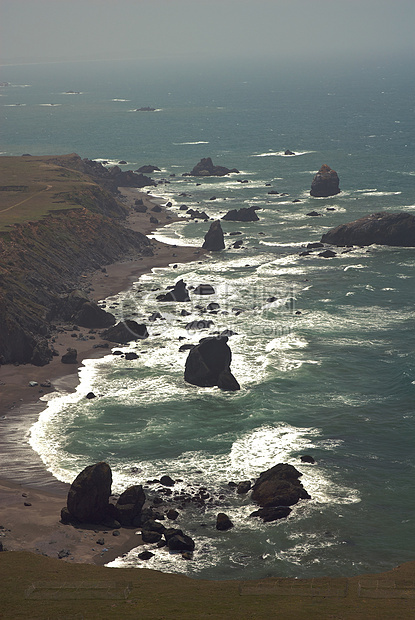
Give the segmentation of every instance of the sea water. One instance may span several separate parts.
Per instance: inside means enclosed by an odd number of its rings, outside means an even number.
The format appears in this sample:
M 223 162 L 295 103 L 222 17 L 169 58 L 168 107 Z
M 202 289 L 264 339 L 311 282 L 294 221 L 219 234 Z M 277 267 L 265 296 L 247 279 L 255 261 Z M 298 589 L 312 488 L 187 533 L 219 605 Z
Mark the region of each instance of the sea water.
M 131 289 L 101 302 L 118 318 L 133 318 L 148 325 L 149 339 L 114 349 L 137 351 L 135 361 L 110 354 L 84 363 L 77 392 L 52 398 L 32 430 L 30 443 L 58 479 L 69 482 L 86 466 L 103 459 L 113 467 L 113 492 L 168 474 L 178 481 L 173 489 L 194 492 L 204 486 L 212 499 L 203 510 L 196 506 L 183 508 L 175 524 L 195 539 L 196 548 L 192 562 L 161 549 L 146 563 L 137 557 L 142 547 L 113 562 L 112 566 L 141 566 L 208 579 L 258 578 L 268 576 L 348 575 L 386 570 L 414 558 L 415 537 L 414 462 L 415 419 L 414 286 L 415 250 L 380 246 L 350 248 L 331 259 L 299 253 L 332 227 L 378 211 L 415 213 L 413 126 L 413 87 L 405 62 L 374 62 L 340 66 L 229 65 L 219 68 L 206 66 L 130 63 L 83 63 L 3 67 L 1 80 L 11 83 L 0 91 L 3 155 L 76 153 L 131 169 L 150 163 L 162 168 L 152 176 L 163 183 L 151 192 L 170 201 L 179 216 L 181 205 L 206 211 L 211 218 L 220 218 L 230 209 L 255 205 L 259 222 L 222 222 L 227 249 L 193 262 L 155 269 L 138 279 Z M 250 516 L 255 507 L 248 496 L 237 496 L 227 483 L 256 478 L 261 472 L 282 461 L 296 466 L 312 499 L 299 501 L 287 519 L 266 524 Z M 224 329 L 231 329 L 232 371 L 242 386 L 240 392 L 228 393 L 185 384 L 183 374 L 187 352 L 179 353 L 179 347 Z M 201 245 L 210 222 L 182 220 L 154 232 L 154 237 L 175 245 Z M 191 294 L 191 303 L 159 303 L 155 297 L 182 277 L 189 287 L 208 282 L 216 293 L 206 298 Z M 341 193 L 331 198 L 310 198 L 311 179 L 324 162 L 339 173 Z M 182 177 L 202 158 L 210 156 L 215 164 L 240 169 L 240 173 L 221 178 Z M 216 513 L 227 512 L 235 527 L 227 532 L 215 531 Z M 185 324 L 204 318 L 214 322 L 208 330 L 187 330 Z M 217 315 L 203 311 L 212 300 L 220 305 Z M 300 462 L 303 454 L 313 455 L 315 465 Z M 163 320 L 147 321 L 154 311 L 162 313 Z M 155 112 L 135 112 L 144 105 L 156 108 Z M 99 397 L 89 401 L 84 396 L 91 390 Z M 243 240 L 241 249 L 231 247 L 236 239 Z

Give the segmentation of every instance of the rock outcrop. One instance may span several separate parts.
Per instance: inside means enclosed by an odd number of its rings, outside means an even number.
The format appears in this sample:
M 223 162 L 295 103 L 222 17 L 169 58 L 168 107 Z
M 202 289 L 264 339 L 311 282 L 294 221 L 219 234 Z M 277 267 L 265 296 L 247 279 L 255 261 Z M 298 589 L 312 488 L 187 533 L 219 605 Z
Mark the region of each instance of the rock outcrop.
M 128 342 L 147 338 L 149 335 L 145 324 L 139 324 L 135 321 L 131 320 L 126 320 L 120 322 L 106 330 L 101 335 L 102 339 L 120 344 L 127 344 Z
M 267 508 L 271 507 L 290 506 L 295 504 L 301 499 L 310 499 L 310 496 L 304 488 L 298 478 L 303 475 L 290 464 L 280 463 L 266 471 L 261 473 L 260 476 L 253 486 L 252 497 L 253 501 L 262 507 Z
M 209 157 L 207 158 L 202 158 L 200 162 L 195 166 L 189 174 L 189 176 L 224 176 L 231 173 L 240 173 L 236 168 L 230 169 L 226 167 L 214 165 L 211 158 Z
M 174 288 L 167 292 L 168 293 L 161 294 L 156 297 L 157 301 L 166 302 L 186 302 L 190 301 L 189 293 L 185 283 L 182 278 L 174 284 Z
M 141 485 L 135 485 L 128 488 L 121 494 L 116 503 L 114 515 L 121 525 L 126 526 L 135 525 L 134 521 L 139 518 L 146 499 L 144 491 Z
M 211 251 L 219 251 L 225 249 L 224 236 L 223 231 L 219 220 L 216 220 L 211 224 L 209 229 L 204 238 L 204 242 L 201 248 Z
M 310 195 L 316 197 L 326 197 L 335 195 L 340 192 L 339 185 L 339 179 L 337 173 L 326 164 L 323 164 L 313 180 L 311 186 Z
M 87 523 L 101 523 L 106 519 L 108 512 L 109 498 L 111 493 L 112 475 L 110 466 L 104 462 L 101 462 L 87 467 L 76 477 L 69 490 L 67 500 L 67 510 L 71 518 L 80 522 Z
M 349 223 L 340 225 L 332 229 L 323 235 L 321 241 L 327 243 L 339 246 L 355 245 L 364 246 L 374 244 L 405 247 L 415 247 L 415 216 L 404 212 L 398 213 L 381 212 L 371 214 Z
M 259 219 L 256 213 L 257 207 L 252 206 L 250 207 L 244 207 L 238 210 L 234 209 L 229 211 L 224 215 L 222 219 L 228 221 L 232 221 L 249 222 L 258 221 Z
M 230 391 L 235 391 L 240 389 L 238 382 L 232 374 L 230 368 L 232 356 L 231 351 L 227 343 L 228 337 L 209 337 L 201 340 L 189 353 L 186 361 L 184 377 L 185 381 L 194 385 L 201 387 L 211 387 L 216 386 L 223 390 Z

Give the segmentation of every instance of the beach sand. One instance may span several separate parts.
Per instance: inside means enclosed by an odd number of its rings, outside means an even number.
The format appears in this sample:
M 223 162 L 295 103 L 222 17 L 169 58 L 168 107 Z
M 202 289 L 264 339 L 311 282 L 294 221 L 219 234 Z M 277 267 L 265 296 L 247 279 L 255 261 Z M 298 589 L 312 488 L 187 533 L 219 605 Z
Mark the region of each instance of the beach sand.
M 72 562 L 90 562 L 102 564 L 111 560 L 139 544 L 142 538 L 135 534 L 135 528 L 121 528 L 119 537 L 98 526 L 77 528 L 60 523 L 60 510 L 65 505 L 69 485 L 59 481 L 47 471 L 44 464 L 28 443 L 29 431 L 46 405 L 47 394 L 57 391 L 61 393 L 74 391 L 78 384 L 78 371 L 84 359 L 101 357 L 110 353 L 112 342 L 107 349 L 93 347 L 104 342 L 100 338 L 101 330 L 95 330 L 94 340 L 82 340 L 77 337 L 79 333 L 89 331 L 81 328 L 79 332 L 73 330 L 71 325 L 57 324 L 58 328 L 69 330 L 54 334 L 53 346 L 62 354 L 70 347 L 77 348 L 77 364 L 62 364 L 61 357 L 54 357 L 50 363 L 40 368 L 31 364 L 0 366 L 0 527 L 0 541 L 7 550 L 26 550 L 54 557 L 64 548 L 71 552 L 62 560 Z M 167 245 L 152 239 L 154 256 L 141 256 L 107 265 L 104 271 L 100 270 L 82 275 L 82 289 L 93 289 L 89 296 L 97 302 L 127 289 L 143 274 L 155 267 L 162 267 L 196 260 L 206 253 L 199 248 Z M 141 198 L 149 211 L 145 213 L 131 212 L 124 224 L 128 227 L 148 235 L 156 229 L 178 219 L 176 215 L 164 208 L 159 212 L 152 212 L 153 206 L 166 204 L 164 199 L 134 189 L 122 188 L 122 201 L 131 208 L 137 198 Z M 96 545 L 97 538 L 104 538 L 106 545 Z M 157 217 L 158 224 L 149 221 L 152 215 Z M 50 382 L 51 387 L 41 387 L 45 382 Z M 28 382 L 35 382 L 39 385 L 31 387 Z

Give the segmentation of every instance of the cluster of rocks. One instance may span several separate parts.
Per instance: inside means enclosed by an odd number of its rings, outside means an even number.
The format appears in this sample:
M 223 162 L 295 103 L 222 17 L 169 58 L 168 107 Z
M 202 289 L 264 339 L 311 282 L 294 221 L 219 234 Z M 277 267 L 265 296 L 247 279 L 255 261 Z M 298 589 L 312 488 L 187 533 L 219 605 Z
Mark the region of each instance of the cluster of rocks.
M 259 517 L 266 523 L 286 517 L 291 511 L 290 507 L 302 499 L 311 499 L 299 480 L 302 474 L 289 464 L 278 464 L 261 474 L 252 486 L 252 480 L 246 480 L 239 483 L 229 482 L 226 486 L 227 490 L 216 497 L 203 486 L 196 489 L 173 491 L 175 484 L 184 481 L 174 480 L 166 474 L 159 479 L 147 481 L 145 489 L 157 485 L 156 492 L 150 490 L 146 493 L 142 485 L 134 485 L 129 487 L 118 497 L 111 495 L 112 473 L 110 466 L 104 461 L 86 467 L 76 478 L 71 485 L 68 493 L 66 506 L 61 509 L 61 523 L 74 525 L 87 524 L 99 524 L 115 530 L 124 527 L 140 528 L 143 543 L 156 543 L 158 548 L 167 547 L 169 551 L 185 553 L 184 558 L 191 559 L 191 554 L 195 548 L 195 541 L 180 528 L 166 527 L 161 521 L 175 521 L 180 515 L 180 511 L 190 505 L 199 507 L 202 514 L 208 506 L 220 506 L 229 505 L 235 501 L 235 494 L 242 497 L 251 491 L 251 500 L 261 508 L 252 513 L 251 517 Z M 226 531 L 235 526 L 225 512 L 217 512 L 215 528 L 220 531 Z M 153 554 L 147 551 L 141 557 L 148 560 Z M 304 462 L 315 462 L 311 456 L 304 456 Z
M 222 166 L 214 165 L 211 158 L 209 157 L 207 158 L 202 158 L 194 167 L 190 173 L 184 173 L 183 176 L 197 176 L 201 177 L 214 176 L 224 176 L 233 173 L 240 173 L 236 168 L 230 169 L 226 167 Z

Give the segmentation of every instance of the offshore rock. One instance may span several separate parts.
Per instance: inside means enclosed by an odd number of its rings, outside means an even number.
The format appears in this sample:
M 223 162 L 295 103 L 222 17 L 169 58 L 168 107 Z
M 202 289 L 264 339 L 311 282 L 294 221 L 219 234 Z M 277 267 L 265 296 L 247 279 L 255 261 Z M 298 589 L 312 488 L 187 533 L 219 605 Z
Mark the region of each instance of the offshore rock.
M 311 186 L 310 195 L 316 197 L 326 197 L 335 195 L 340 192 L 339 185 L 339 179 L 337 173 L 326 164 L 323 164 L 313 180 Z
M 159 301 L 166 302 L 186 302 L 190 301 L 188 290 L 184 281 L 181 279 L 175 283 L 174 288 L 168 292 L 164 294 L 159 295 L 155 298 Z
M 147 338 L 149 335 L 145 324 L 139 324 L 135 321 L 131 320 L 125 320 L 106 330 L 101 335 L 102 339 L 121 344 L 127 344 L 128 342 Z
M 219 251 L 225 249 L 224 236 L 223 231 L 219 220 L 216 220 L 211 224 L 209 229 L 204 238 L 204 242 L 201 248 L 211 251 Z
M 237 381 L 230 371 L 230 367 L 232 355 L 229 347 L 227 343 L 228 337 L 209 337 L 201 340 L 199 344 L 189 351 L 188 357 L 186 361 L 184 377 L 185 381 L 194 385 L 201 387 L 211 387 L 216 386 L 226 391 L 238 391 L 240 387 Z
M 212 160 L 209 156 L 208 158 L 202 158 L 200 162 L 195 166 L 190 173 L 190 176 L 224 176 L 231 173 L 240 173 L 236 168 L 230 169 L 223 166 L 214 166 Z
M 67 509 L 71 517 L 85 523 L 99 523 L 106 518 L 108 510 L 109 498 L 111 493 L 112 475 L 110 466 L 104 462 L 99 463 L 86 467 L 76 478 L 69 489 L 67 501 Z
M 244 207 L 238 210 L 234 209 L 229 211 L 224 215 L 222 219 L 228 221 L 234 221 L 249 222 L 258 221 L 259 219 L 255 211 L 258 210 L 258 207 L 250 206 L 252 207 Z
M 253 487 L 252 499 L 262 507 L 269 507 L 290 506 L 297 503 L 301 499 L 310 499 L 310 496 L 303 487 L 299 479 L 302 474 L 289 464 L 280 463 L 261 474 Z
M 415 216 L 404 212 L 399 213 L 381 212 L 371 214 L 359 219 L 332 229 L 322 236 L 321 242 L 339 246 L 356 245 L 365 246 L 373 244 L 404 247 L 415 247 Z
M 253 512 L 250 516 L 255 517 L 259 517 L 265 522 L 271 522 L 282 518 L 286 518 L 290 514 L 291 510 L 288 506 L 280 506 L 278 507 L 270 507 L 262 508 L 258 510 Z
M 216 529 L 220 531 L 226 531 L 234 527 L 234 525 L 228 516 L 224 513 L 218 513 L 216 521 Z

